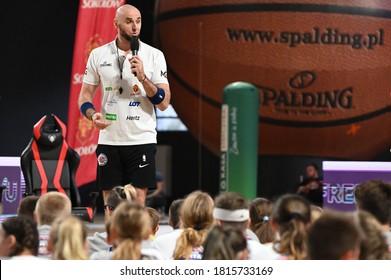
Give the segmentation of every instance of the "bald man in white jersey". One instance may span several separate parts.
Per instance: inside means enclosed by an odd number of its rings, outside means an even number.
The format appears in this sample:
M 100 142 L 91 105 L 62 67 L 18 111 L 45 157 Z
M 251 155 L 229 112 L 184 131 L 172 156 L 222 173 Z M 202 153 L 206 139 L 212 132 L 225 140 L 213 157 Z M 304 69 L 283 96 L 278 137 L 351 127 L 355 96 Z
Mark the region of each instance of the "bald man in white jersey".
M 96 152 L 98 161 L 97 180 L 98 186 L 102 191 L 105 204 L 108 193 L 114 186 L 132 184 L 137 190 L 137 202 L 144 206 L 147 190 L 156 187 L 156 173 L 155 160 L 157 137 L 155 107 L 163 111 L 168 107 L 171 95 L 167 75 L 167 68 L 164 54 L 159 50 L 142 42 L 139 38 L 141 27 L 141 13 L 136 7 L 127 4 L 118 8 L 113 22 L 118 33 L 114 40 L 93 50 L 89 56 L 78 102 L 79 107 L 83 115 L 90 120 L 96 128 L 100 129 L 98 145 Z M 98 85 L 102 91 L 101 112 L 96 111 L 92 101 Z M 135 39 L 139 48 L 137 53 L 131 50 L 131 44 Z

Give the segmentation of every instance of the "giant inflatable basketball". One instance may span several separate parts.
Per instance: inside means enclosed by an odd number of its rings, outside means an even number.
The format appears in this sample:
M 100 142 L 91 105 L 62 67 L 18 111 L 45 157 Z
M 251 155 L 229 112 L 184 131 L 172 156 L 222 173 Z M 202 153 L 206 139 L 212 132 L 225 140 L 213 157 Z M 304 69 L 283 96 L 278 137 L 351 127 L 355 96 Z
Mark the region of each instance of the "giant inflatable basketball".
M 165 54 L 169 69 L 168 73 L 172 92 L 172 104 L 180 117 L 192 133 L 208 148 L 218 154 L 220 150 L 220 131 L 222 91 L 225 86 L 236 81 L 248 82 L 258 87 L 260 100 L 259 109 L 259 155 L 296 155 L 358 159 L 369 159 L 385 149 L 391 147 L 391 1 L 311 0 L 282 1 L 274 0 L 228 0 L 182 1 L 157 0 L 156 11 L 156 43 Z

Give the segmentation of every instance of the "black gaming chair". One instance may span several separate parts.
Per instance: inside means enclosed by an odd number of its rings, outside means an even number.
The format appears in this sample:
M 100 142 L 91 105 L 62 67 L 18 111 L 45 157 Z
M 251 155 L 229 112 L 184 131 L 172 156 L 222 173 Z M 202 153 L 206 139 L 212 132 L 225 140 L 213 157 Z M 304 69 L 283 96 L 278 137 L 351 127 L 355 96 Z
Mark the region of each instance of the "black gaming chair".
M 66 194 L 70 199 L 72 203 L 72 214 L 78 216 L 84 220 L 92 222 L 96 209 L 96 199 L 97 193 L 90 193 L 91 202 L 89 207 L 81 207 L 81 200 L 78 188 L 75 179 L 75 175 L 80 162 L 80 155 L 68 145 L 65 139 L 66 131 L 66 127 L 62 121 L 52 113 L 51 117 L 52 121 L 45 115 L 34 125 L 33 132 L 33 137 L 21 155 L 21 169 L 25 180 L 26 188 L 26 195 L 35 195 L 39 196 L 51 191 L 57 191 Z

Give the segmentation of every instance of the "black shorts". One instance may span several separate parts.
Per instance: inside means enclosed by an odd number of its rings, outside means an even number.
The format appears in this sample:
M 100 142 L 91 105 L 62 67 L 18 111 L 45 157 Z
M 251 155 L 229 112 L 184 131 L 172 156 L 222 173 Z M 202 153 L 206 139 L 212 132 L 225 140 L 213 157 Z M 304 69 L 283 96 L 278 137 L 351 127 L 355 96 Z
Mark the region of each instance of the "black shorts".
M 156 188 L 156 169 L 155 164 L 156 144 L 143 144 L 145 145 L 122 146 L 102 145 L 98 145 L 96 152 L 98 162 L 97 171 L 97 184 L 99 189 L 104 190 L 110 190 L 116 186 L 130 184 L 137 188 L 147 188 L 152 189 Z

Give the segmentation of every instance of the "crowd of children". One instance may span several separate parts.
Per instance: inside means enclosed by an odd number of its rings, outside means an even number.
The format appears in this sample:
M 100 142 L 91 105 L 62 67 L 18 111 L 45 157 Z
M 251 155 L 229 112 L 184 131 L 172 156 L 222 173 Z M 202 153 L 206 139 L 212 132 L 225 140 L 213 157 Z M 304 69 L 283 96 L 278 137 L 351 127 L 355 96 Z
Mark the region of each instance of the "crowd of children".
M 213 197 L 206 192 L 198 190 L 172 202 L 168 212 L 168 221 L 171 231 L 159 233 L 159 212 L 155 209 L 137 203 L 135 189 L 130 185 L 115 187 L 109 194 L 105 206 L 105 231 L 89 233 L 84 222 L 71 214 L 71 203 L 67 195 L 57 192 L 50 192 L 37 197 L 27 197 L 21 200 L 17 216 L 5 219 L 0 227 L 0 255 L 2 259 L 79 260 L 233 260 L 338 260 L 346 259 L 381 260 L 391 260 L 391 183 L 372 179 L 357 186 L 355 192 L 357 208 L 355 212 L 337 212 L 315 205 L 303 196 L 298 194 L 283 194 L 273 201 L 262 197 L 257 197 L 249 201 L 240 194 L 233 192 L 223 192 Z

